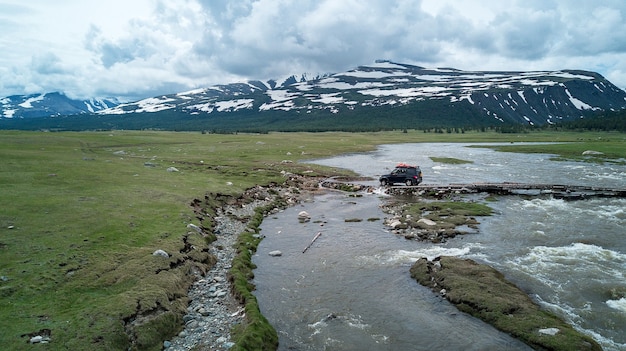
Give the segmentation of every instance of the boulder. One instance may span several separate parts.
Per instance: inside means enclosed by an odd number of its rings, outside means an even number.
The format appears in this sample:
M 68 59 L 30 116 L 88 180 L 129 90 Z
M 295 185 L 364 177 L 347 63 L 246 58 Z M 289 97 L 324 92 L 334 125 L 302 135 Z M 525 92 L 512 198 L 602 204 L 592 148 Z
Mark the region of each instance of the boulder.
M 298 218 L 300 222 L 306 222 L 310 221 L 311 217 L 306 211 L 302 211 L 298 214 Z
M 179 172 L 179 170 L 177 168 L 173 167 L 168 167 L 167 170 L 167 172 Z
M 187 226 L 187 228 L 192 229 L 201 234 L 202 234 L 202 229 L 196 225 L 191 223 L 190 222 Z
M 394 229 L 398 228 L 399 227 L 403 224 L 399 219 L 393 219 L 387 223 L 388 226 Z
M 278 250 L 274 250 L 274 251 L 269 252 L 269 255 L 273 257 L 277 257 L 282 256 L 282 252 Z
M 543 328 L 545 329 L 540 329 L 537 331 L 541 334 L 547 335 L 551 335 L 553 336 L 560 332 L 560 329 L 558 328 Z
M 582 155 L 603 155 L 604 153 L 597 151 L 591 150 L 587 150 L 583 152 Z
M 33 337 L 28 341 L 32 344 L 39 343 L 41 343 L 42 342 L 44 338 L 42 336 L 38 335 Z
M 155 251 L 154 251 L 152 255 L 155 256 L 159 256 L 167 258 L 169 258 L 169 254 L 163 250 L 159 249 Z
M 437 223 L 429 219 L 426 218 L 422 218 L 418 220 L 418 223 L 421 223 L 428 226 L 435 226 Z

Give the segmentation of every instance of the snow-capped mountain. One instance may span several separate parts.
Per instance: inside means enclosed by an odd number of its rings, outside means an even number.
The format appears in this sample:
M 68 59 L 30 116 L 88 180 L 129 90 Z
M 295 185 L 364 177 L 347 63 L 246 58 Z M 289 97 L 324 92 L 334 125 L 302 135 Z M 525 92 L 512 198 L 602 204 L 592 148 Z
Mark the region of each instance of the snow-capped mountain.
M 449 68 L 431 69 L 387 61 L 377 61 L 371 65 L 362 66 L 349 71 L 308 79 L 303 75 L 299 80 L 294 76 L 281 82 L 272 81 L 264 82 L 259 81 L 222 85 L 151 98 L 98 111 L 99 115 L 112 115 L 161 112 L 166 111 L 198 117 L 222 116 L 283 111 L 301 114 L 335 114 L 339 119 L 341 115 L 383 108 L 414 107 L 422 113 L 418 106 L 428 102 L 475 116 L 479 115 L 489 122 L 504 122 L 537 125 L 580 118 L 587 112 L 596 111 L 621 110 L 626 108 L 626 93 L 595 72 L 572 70 L 515 72 L 495 72 L 465 71 Z
M 218 132 L 320 131 L 334 130 L 363 131 L 398 129 L 428 129 L 442 127 L 478 127 L 508 125 L 542 125 L 583 118 L 596 112 L 626 110 L 626 93 L 597 73 L 577 70 L 509 72 L 483 71 L 464 71 L 451 68 L 427 68 L 387 61 L 378 61 L 348 71 L 320 76 L 300 75 L 282 79 L 218 85 L 174 94 L 159 96 L 130 103 L 119 104 L 114 100 L 71 100 L 61 93 L 15 96 L 0 99 L 0 128 L 17 129 L 79 130 L 94 129 L 140 129 L 195 130 Z
M 99 99 L 77 100 L 71 99 L 62 93 L 55 92 L 51 93 L 26 95 L 16 95 L 3 98 L 0 98 L 0 119 L 5 118 L 25 118 L 48 117 L 66 115 L 87 114 L 91 114 L 104 109 L 113 108 L 120 103 L 115 99 Z

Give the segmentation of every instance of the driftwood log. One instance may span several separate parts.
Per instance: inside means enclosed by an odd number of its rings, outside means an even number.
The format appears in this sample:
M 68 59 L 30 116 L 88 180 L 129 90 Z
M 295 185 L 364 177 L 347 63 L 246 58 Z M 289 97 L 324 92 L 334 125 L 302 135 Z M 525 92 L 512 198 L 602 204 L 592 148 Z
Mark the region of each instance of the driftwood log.
M 322 235 L 321 231 L 320 233 L 319 231 L 312 240 L 304 249 L 302 252 L 303 253 L 305 253 L 309 248 L 318 238 L 318 237 Z

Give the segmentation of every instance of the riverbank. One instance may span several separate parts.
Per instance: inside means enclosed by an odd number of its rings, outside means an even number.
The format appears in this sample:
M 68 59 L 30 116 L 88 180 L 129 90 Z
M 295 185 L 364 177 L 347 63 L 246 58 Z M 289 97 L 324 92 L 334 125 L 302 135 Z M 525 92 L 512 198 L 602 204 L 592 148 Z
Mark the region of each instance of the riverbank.
M 227 350 L 244 349 L 241 345 L 249 341 L 244 341 L 247 327 L 257 328 L 260 322 L 272 333 L 272 328 L 267 321 L 260 320 L 246 305 L 245 299 L 235 286 L 234 277 L 241 273 L 234 262 L 241 261 L 239 245 L 242 238 L 252 234 L 252 239 L 261 240 L 262 236 L 258 231 L 257 215 L 260 209 L 265 209 L 263 216 L 278 212 L 286 206 L 293 206 L 312 197 L 318 189 L 318 179 L 288 174 L 284 185 L 273 185 L 266 187 L 257 186 L 244 192 L 241 196 L 226 201 L 224 205 L 209 212 L 200 205 L 196 210 L 196 217 L 215 211 L 216 215 L 211 219 L 215 225 L 212 229 L 216 239 L 210 246 L 209 251 L 216 259 L 215 265 L 204 275 L 198 275 L 197 279 L 188 292 L 190 303 L 183 318 L 184 327 L 174 338 L 164 341 L 163 348 L 169 351 L 198 350 Z M 248 267 L 251 262 L 243 263 Z M 204 203 L 198 199 L 195 203 Z M 249 249 L 254 250 L 255 245 Z

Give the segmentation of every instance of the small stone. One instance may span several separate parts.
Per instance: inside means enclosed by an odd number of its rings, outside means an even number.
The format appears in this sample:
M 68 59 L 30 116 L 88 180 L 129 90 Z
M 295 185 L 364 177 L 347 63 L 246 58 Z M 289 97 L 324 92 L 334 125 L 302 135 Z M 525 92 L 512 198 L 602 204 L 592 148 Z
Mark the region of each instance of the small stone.
M 10 225 L 6 228 L 9 229 L 13 229 L 16 228 L 12 225 Z
M 183 322 L 186 323 L 191 321 L 195 318 L 193 316 L 189 315 L 184 315 L 183 318 Z
M 173 167 L 168 167 L 167 170 L 167 172 L 179 172 L 179 170 L 177 168 Z
M 164 349 L 165 348 L 169 348 L 171 346 L 171 342 L 166 340 L 166 341 L 163 342 Z
M 221 344 L 227 342 L 228 340 L 224 337 L 219 337 L 216 342 Z
M 269 252 L 269 255 L 273 257 L 277 257 L 282 256 L 282 252 L 278 250 L 274 250 L 274 251 Z

